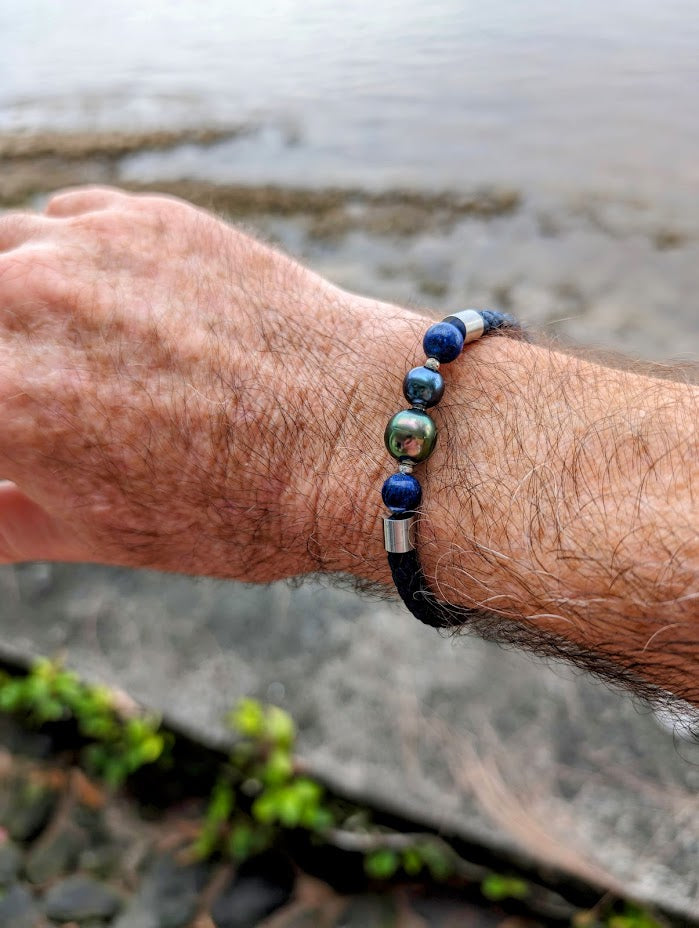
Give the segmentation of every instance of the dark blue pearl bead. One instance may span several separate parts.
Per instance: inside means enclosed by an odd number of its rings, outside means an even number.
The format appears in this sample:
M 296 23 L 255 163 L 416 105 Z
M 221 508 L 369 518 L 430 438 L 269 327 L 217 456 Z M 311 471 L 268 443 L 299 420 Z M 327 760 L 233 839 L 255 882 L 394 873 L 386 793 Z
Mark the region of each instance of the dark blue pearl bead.
M 396 514 L 415 510 L 420 504 L 422 496 L 421 486 L 418 480 L 410 474 L 397 473 L 390 476 L 384 483 L 382 489 L 382 499 L 387 508 Z
M 444 391 L 444 381 L 441 375 L 437 372 L 421 366 L 412 369 L 405 376 L 403 384 L 403 392 L 406 398 L 412 405 L 429 408 L 437 404 L 442 398 Z
M 440 322 L 429 327 L 423 339 L 423 348 L 428 357 L 434 357 L 444 364 L 453 361 L 460 355 L 464 344 L 464 338 L 458 328 L 450 323 Z

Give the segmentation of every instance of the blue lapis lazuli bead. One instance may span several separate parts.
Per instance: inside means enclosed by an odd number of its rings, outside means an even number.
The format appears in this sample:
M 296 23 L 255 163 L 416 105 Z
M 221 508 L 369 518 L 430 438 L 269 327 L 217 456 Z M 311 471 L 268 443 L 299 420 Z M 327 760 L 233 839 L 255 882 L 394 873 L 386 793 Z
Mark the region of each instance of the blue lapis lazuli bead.
M 392 475 L 384 482 L 381 493 L 383 502 L 392 513 L 398 514 L 415 510 L 420 504 L 422 496 L 422 490 L 419 481 L 410 474 L 398 473 Z
M 410 370 L 405 376 L 403 384 L 403 392 L 406 398 L 412 405 L 427 408 L 433 407 L 442 399 L 444 392 L 444 380 L 440 374 L 425 367 L 417 367 Z
M 440 322 L 429 327 L 423 339 L 423 347 L 427 356 L 435 358 L 443 363 L 451 362 L 459 356 L 463 348 L 464 338 L 458 328 L 450 323 Z

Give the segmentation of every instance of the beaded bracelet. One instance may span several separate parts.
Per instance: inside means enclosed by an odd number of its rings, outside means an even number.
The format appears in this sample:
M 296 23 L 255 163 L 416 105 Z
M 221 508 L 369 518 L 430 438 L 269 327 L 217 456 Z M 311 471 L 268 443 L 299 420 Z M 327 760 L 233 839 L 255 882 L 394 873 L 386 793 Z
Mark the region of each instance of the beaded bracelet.
M 494 311 L 469 309 L 447 316 L 443 321 L 430 326 L 423 339 L 423 348 L 427 357 L 423 366 L 414 368 L 406 374 L 403 384 L 403 392 L 411 407 L 395 414 L 388 422 L 384 436 L 386 448 L 399 463 L 398 471 L 384 482 L 381 493 L 383 502 L 392 514 L 384 518 L 384 541 L 394 582 L 401 598 L 412 614 L 425 624 L 438 628 L 465 623 L 473 614 L 472 610 L 449 605 L 438 600 L 429 589 L 413 542 L 414 531 L 422 495 L 421 484 L 412 474 L 415 465 L 426 460 L 434 450 L 437 438 L 436 424 L 425 410 L 440 403 L 444 393 L 444 380 L 439 372 L 440 364 L 452 362 L 460 355 L 465 345 L 495 331 L 510 332 L 524 338 L 520 324 L 510 314 Z

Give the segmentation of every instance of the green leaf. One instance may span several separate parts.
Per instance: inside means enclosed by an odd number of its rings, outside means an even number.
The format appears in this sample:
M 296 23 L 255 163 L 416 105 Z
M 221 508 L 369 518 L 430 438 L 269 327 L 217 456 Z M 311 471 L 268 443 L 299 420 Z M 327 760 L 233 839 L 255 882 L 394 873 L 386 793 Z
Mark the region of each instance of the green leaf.
M 660 928 L 660 923 L 649 913 L 645 910 L 634 904 L 628 902 L 624 904 L 623 914 L 611 914 L 607 922 L 608 928 Z
M 294 781 L 294 787 L 300 800 L 309 805 L 315 805 L 319 803 L 323 796 L 324 790 L 320 784 L 306 777 L 300 777 Z
M 235 796 L 232 787 L 227 783 L 219 782 L 214 788 L 212 795 L 206 814 L 207 821 L 217 823 L 222 823 L 228 821 L 235 805 Z
M 335 823 L 334 817 L 331 811 L 327 807 L 306 807 L 303 812 L 301 817 L 300 824 L 308 830 L 321 833 L 332 827 Z
M 289 780 L 293 773 L 293 763 L 286 749 L 276 748 L 271 752 L 264 765 L 262 772 L 262 778 L 265 783 L 271 786 L 278 786 L 282 785 Z
M 0 691 L 0 709 L 7 712 L 14 712 L 23 707 L 24 699 L 24 691 L 20 681 L 13 680 L 10 682 L 5 683 Z
M 410 848 L 405 850 L 402 856 L 402 866 L 408 876 L 416 876 L 422 869 L 423 863 L 419 853 L 415 848 Z
M 39 658 L 33 664 L 31 672 L 33 675 L 47 679 L 53 678 L 58 671 L 60 666 L 59 664 L 53 662 L 46 658 Z
M 41 700 L 36 706 L 33 714 L 37 721 L 41 723 L 48 721 L 56 721 L 62 718 L 67 714 L 62 703 L 58 699 L 50 698 Z
M 294 828 L 299 825 L 304 809 L 304 803 L 296 794 L 292 785 L 280 791 L 277 809 L 280 822 L 287 828 Z
M 210 857 L 216 849 L 219 838 L 219 831 L 218 827 L 207 822 L 201 829 L 192 846 L 192 851 L 198 859 L 204 860 Z
M 164 746 L 164 739 L 159 734 L 153 733 L 145 738 L 140 747 L 140 761 L 144 764 L 154 763 L 162 754 Z
M 424 864 L 427 868 L 435 881 L 440 882 L 447 880 L 453 871 L 453 864 L 448 852 L 441 846 L 429 841 L 425 841 L 416 846 L 416 850 L 420 855 Z
M 290 749 L 295 739 L 295 725 L 290 715 L 279 707 L 275 706 L 271 706 L 267 708 L 265 723 L 265 734 L 273 743 L 279 747 Z
M 493 873 L 485 877 L 481 884 L 481 890 L 484 896 L 491 901 L 501 901 L 507 899 L 524 899 L 529 893 L 529 887 L 526 881 L 517 877 L 512 877 Z
M 370 853 L 366 857 L 364 863 L 364 869 L 368 876 L 373 879 L 384 880 L 389 879 L 395 874 L 399 867 L 400 861 L 397 853 L 390 849 L 381 849 Z
M 106 687 L 97 685 L 99 686 L 90 687 L 87 694 L 93 707 L 93 711 L 112 711 L 114 704 L 114 697 L 110 690 Z
M 111 718 L 100 716 L 79 718 L 79 728 L 82 734 L 102 741 L 115 740 L 119 737 L 119 727 L 115 720 Z
M 80 683 L 77 677 L 71 673 L 65 672 L 57 676 L 53 683 L 53 693 L 71 708 L 74 708 L 79 705 L 82 697 L 84 688 Z
M 250 738 L 257 739 L 261 738 L 265 731 L 265 714 L 262 706 L 257 700 L 249 699 L 241 699 L 236 708 L 229 716 L 229 720 L 231 724 L 240 734 Z
M 278 798 L 273 791 L 265 791 L 256 798 L 252 806 L 252 812 L 255 819 L 264 824 L 269 824 L 278 819 Z
M 234 826 L 231 832 L 228 844 L 229 850 L 232 856 L 237 862 L 241 863 L 249 857 L 253 849 L 255 842 L 255 834 L 252 826 L 244 822 L 242 822 Z

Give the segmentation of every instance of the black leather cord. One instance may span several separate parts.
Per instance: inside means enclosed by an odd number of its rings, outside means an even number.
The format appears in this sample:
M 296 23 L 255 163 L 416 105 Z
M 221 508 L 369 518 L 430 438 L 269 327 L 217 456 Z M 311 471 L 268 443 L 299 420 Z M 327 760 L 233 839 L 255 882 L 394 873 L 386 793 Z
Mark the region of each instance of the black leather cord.
M 417 551 L 412 550 L 405 553 L 388 553 L 388 561 L 396 588 L 402 600 L 410 612 L 423 623 L 434 628 L 456 627 L 463 624 L 476 615 L 476 611 L 449 605 L 438 600 L 430 590 L 421 567 Z

